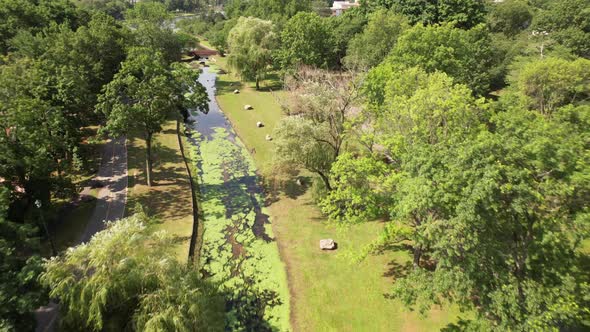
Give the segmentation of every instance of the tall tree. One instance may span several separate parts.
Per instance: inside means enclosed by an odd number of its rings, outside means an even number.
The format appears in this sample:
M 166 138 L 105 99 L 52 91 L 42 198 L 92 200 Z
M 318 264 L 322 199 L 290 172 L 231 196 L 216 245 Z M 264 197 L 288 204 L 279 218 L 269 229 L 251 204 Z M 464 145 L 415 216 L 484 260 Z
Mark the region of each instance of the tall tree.
M 383 9 L 372 13 L 369 17 L 369 21 L 362 33 L 357 35 L 351 40 L 347 51 L 347 55 L 344 61 L 347 66 L 353 68 L 371 68 L 382 62 L 394 46 L 400 36 L 409 26 L 405 17 Z
M 518 0 L 511 0 L 507 1 L 490 4 L 490 10 L 487 18 L 487 22 L 493 32 L 499 32 L 504 34 L 507 36 L 514 36 L 530 26 L 533 18 L 532 8 L 528 5 L 526 1 Z
M 456 145 L 445 162 L 447 176 L 438 178 L 435 186 L 449 189 L 452 206 L 443 214 L 436 214 L 437 222 L 433 223 L 423 235 L 433 243 L 428 257 L 437 264 L 432 268 L 423 266 L 396 283 L 394 293 L 407 304 L 425 309 L 436 303 L 447 300 L 478 312 L 479 322 L 471 322 L 479 325 L 478 329 L 535 331 L 574 327 L 588 319 L 588 295 L 590 291 L 587 277 L 577 267 L 579 242 L 588 234 L 588 212 L 579 203 L 579 198 L 588 196 L 588 182 L 578 175 L 588 170 L 587 153 L 583 137 L 574 133 L 570 124 L 550 120 L 537 113 L 516 107 L 499 113 L 492 118 L 493 132 L 481 132 L 475 139 Z M 420 289 L 414 285 L 430 285 Z
M 286 24 L 281 34 L 281 49 L 277 52 L 283 69 L 291 69 L 300 65 L 307 65 L 325 68 L 329 68 L 335 65 L 337 60 L 334 55 L 334 41 L 327 22 L 318 15 L 314 13 L 301 12 L 291 18 Z
M 510 78 L 513 87 L 524 100 L 524 104 L 528 107 L 539 111 L 545 114 L 550 114 L 559 108 L 568 104 L 576 104 L 587 100 L 590 96 L 589 81 L 590 83 L 590 60 L 580 58 L 573 61 L 550 57 L 548 58 L 535 59 L 526 63 L 520 63 L 520 67 L 515 70 Z
M 174 32 L 170 23 L 171 15 L 166 9 L 164 4 L 156 2 L 145 2 L 143 1 L 138 3 L 130 9 L 125 12 L 125 20 L 133 30 L 133 40 L 132 45 L 139 47 L 146 47 L 162 54 L 164 60 L 168 63 L 179 61 L 183 45 L 178 37 Z
M 550 37 L 565 46 L 569 48 L 577 55 L 588 58 L 590 57 L 590 4 L 585 0 L 563 0 L 561 1 L 550 1 L 547 7 L 534 17 L 533 27 L 535 30 L 548 32 Z
M 20 187 L 26 202 L 29 206 L 34 199 L 41 199 L 45 204 L 50 198 L 50 182 L 52 173 L 60 170 L 60 160 L 64 155 L 70 141 L 67 136 L 70 126 L 60 109 L 47 100 L 50 94 L 49 89 L 44 83 L 49 79 L 43 71 L 41 62 L 27 59 L 20 59 L 10 64 L 0 67 L 0 127 L 3 128 L 0 138 L 0 177 L 5 178 L 12 187 Z
M 445 22 L 454 22 L 458 27 L 468 29 L 473 27 L 483 22 L 485 18 L 485 2 L 482 0 L 391 0 L 391 8 L 407 16 L 410 20 L 412 24 L 421 23 L 428 25 L 444 23 Z
M 46 301 L 46 294 L 44 290 L 39 284 L 37 278 L 43 270 L 40 257 L 28 255 L 30 251 L 36 251 L 39 245 L 35 228 L 24 224 L 12 222 L 6 219 L 9 202 L 7 189 L 0 186 L 0 320 L 0 329 L 8 331 L 32 331 L 34 327 L 33 311 Z
M 457 83 L 465 84 L 473 90 L 477 95 L 484 95 L 489 92 L 490 78 L 489 70 L 492 64 L 491 54 L 491 42 L 485 26 L 481 25 L 469 30 L 458 29 L 449 24 L 433 26 L 427 26 L 417 25 L 410 29 L 405 31 L 399 39 L 386 62 L 407 67 L 419 66 L 429 72 L 440 71 L 444 72 L 455 79 Z
M 116 135 L 122 135 L 128 133 L 132 129 L 137 129 L 143 134 L 146 144 L 146 170 L 147 182 L 150 187 L 153 183 L 152 172 L 152 136 L 161 130 L 163 124 L 169 116 L 179 116 L 178 112 L 188 107 L 201 107 L 207 99 L 201 86 L 197 81 L 198 73 L 182 67 L 175 67 L 174 71 L 168 66 L 162 54 L 147 48 L 133 48 L 121 66 L 121 70 L 116 74 L 111 82 L 105 86 L 103 93 L 99 98 L 98 110 L 107 116 L 107 122 L 105 130 Z
M 240 75 L 243 79 L 255 81 L 257 91 L 260 87 L 260 82 L 271 68 L 272 58 L 272 53 L 277 44 L 277 38 L 271 21 L 265 21 L 255 18 L 245 18 L 241 17 L 234 28 L 230 32 L 228 38 L 228 45 L 230 52 L 228 62 Z
M 417 67 L 404 70 L 395 71 L 386 76 L 370 76 L 367 81 L 367 90 L 372 84 L 385 86 L 385 93 L 381 99 L 370 100 L 365 111 L 367 121 L 356 126 L 371 126 L 373 130 L 369 139 L 362 138 L 358 141 L 366 141 L 368 157 L 357 160 L 349 156 L 337 159 L 334 189 L 322 203 L 323 210 L 334 219 L 343 222 L 389 214 L 394 222 L 389 229 L 391 242 L 411 240 L 414 266 L 420 266 L 433 243 L 422 234 L 448 207 L 448 187 L 434 185 L 448 173 L 441 167 L 449 145 L 465 140 L 477 129 L 484 114 L 481 102 L 473 98 L 469 89 L 462 85 L 454 85 L 452 79 L 443 73 L 429 74 Z M 363 178 L 374 180 L 362 186 L 358 186 L 356 181 Z M 365 202 L 355 201 L 354 197 L 361 194 L 368 198 Z M 374 193 L 370 195 L 362 193 L 370 190 Z M 356 169 L 364 173 L 354 175 Z M 349 191 L 354 195 L 347 198 Z M 366 187 L 371 182 L 372 188 Z

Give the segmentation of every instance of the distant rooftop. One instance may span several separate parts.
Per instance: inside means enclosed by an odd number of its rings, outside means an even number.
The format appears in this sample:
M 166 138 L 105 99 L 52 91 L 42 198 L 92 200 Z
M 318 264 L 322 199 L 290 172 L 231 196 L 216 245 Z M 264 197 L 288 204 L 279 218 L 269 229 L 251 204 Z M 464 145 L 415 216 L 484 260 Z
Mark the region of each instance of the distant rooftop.
M 332 14 L 337 16 L 342 14 L 344 11 L 353 7 L 356 7 L 360 5 L 358 2 L 342 1 L 334 1 L 332 6 L 331 8 Z

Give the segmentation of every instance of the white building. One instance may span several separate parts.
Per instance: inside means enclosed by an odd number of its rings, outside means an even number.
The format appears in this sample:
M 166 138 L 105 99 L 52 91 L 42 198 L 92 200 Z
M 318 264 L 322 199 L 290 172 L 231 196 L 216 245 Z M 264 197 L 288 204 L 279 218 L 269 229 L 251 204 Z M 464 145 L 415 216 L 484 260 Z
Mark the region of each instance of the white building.
M 332 15 L 337 16 L 341 15 L 343 12 L 353 7 L 358 7 L 360 4 L 358 2 L 340 1 L 334 1 L 332 7 L 330 8 L 332 12 Z

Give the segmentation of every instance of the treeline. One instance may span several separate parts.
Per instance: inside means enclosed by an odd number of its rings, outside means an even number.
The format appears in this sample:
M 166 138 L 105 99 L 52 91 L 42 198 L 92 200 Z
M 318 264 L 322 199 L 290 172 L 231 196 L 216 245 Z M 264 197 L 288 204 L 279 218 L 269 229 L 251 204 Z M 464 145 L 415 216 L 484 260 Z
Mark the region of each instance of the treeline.
M 294 167 L 302 167 L 317 175 L 313 190 L 319 206 L 331 220 L 344 224 L 381 220 L 388 222 L 380 239 L 365 249 L 364 254 L 387 248 L 408 249 L 413 259 L 394 283 L 392 294 L 408 307 L 426 313 L 432 306 L 455 304 L 464 310 L 476 313 L 473 319 L 459 322 L 455 328 L 463 330 L 558 330 L 584 327 L 590 320 L 590 283 L 586 255 L 580 250 L 590 233 L 590 216 L 587 203 L 590 199 L 590 135 L 590 54 L 588 50 L 590 38 L 590 6 L 586 0 L 546 1 L 367 1 L 337 17 L 324 17 L 326 5 L 301 1 L 294 14 L 288 1 L 235 1 L 228 3 L 227 18 L 207 15 L 186 25 L 185 29 L 196 28 L 217 48 L 228 53 L 228 62 L 243 79 L 259 83 L 271 73 L 283 73 L 289 96 L 283 105 L 288 115 L 275 129 L 275 166 L 268 176 L 292 172 Z M 210 20 L 213 24 L 199 26 L 199 20 Z
M 87 3 L 47 0 L 1 0 L 0 5 L 0 277 L 2 281 L 0 295 L 0 325 L 2 329 L 24 331 L 33 329 L 32 310 L 47 302 L 47 290 L 38 283 L 38 276 L 45 268 L 40 259 L 40 243 L 48 238 L 46 221 L 52 218 L 55 200 L 69 201 L 78 194 L 72 182 L 80 173 L 92 173 L 86 141 L 94 139 L 84 129 L 92 126 L 100 128 L 99 135 L 123 136 L 131 131 L 146 140 L 149 148 L 152 135 L 160 131 L 163 123 L 170 116 L 178 116 L 189 108 L 206 107 L 207 97 L 202 86 L 196 80 L 198 73 L 179 63 L 182 51 L 192 40 L 173 31 L 169 24 L 170 16 L 165 6 L 157 3 L 140 3 L 131 8 L 118 7 L 118 3 L 95 2 Z M 151 172 L 151 156 L 148 148 L 146 161 L 148 177 Z M 87 326 L 86 317 L 79 318 L 73 326 Z M 67 307 L 62 314 L 67 320 L 71 318 Z M 53 289 L 55 284 L 45 283 Z
M 264 60 L 265 72 L 280 70 L 289 71 L 300 65 L 305 65 L 334 70 L 350 69 L 363 71 L 377 65 L 392 52 L 391 58 L 409 65 L 421 65 L 447 73 L 459 82 L 467 84 L 477 95 L 484 96 L 506 86 L 509 66 L 517 57 L 553 54 L 560 57 L 590 57 L 590 23 L 587 17 L 587 3 L 582 0 L 554 1 L 537 1 L 511 0 L 497 3 L 482 1 L 362 1 L 360 7 L 348 9 L 342 16 L 324 17 L 328 2 L 266 0 L 262 1 L 250 1 L 232 0 L 225 7 L 225 15 L 219 12 L 207 12 L 192 20 L 185 20 L 180 27 L 185 31 L 206 37 L 221 53 L 231 48 L 228 43 L 231 30 L 238 24 L 239 17 L 252 17 L 273 22 L 272 27 L 267 33 L 272 34 L 275 41 L 271 56 Z

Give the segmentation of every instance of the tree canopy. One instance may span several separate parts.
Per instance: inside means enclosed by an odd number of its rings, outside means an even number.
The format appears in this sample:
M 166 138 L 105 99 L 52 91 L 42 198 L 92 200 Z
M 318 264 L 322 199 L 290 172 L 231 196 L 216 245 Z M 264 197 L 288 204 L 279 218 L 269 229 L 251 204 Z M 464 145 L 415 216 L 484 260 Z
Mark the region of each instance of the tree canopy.
M 95 331 L 100 331 L 107 327 L 117 329 L 130 328 L 143 331 L 173 331 L 216 330 L 216 322 L 221 321 L 221 303 L 214 287 L 201 279 L 197 270 L 180 265 L 171 249 L 172 237 L 162 232 L 151 232 L 148 227 L 149 219 L 141 213 L 110 224 L 107 229 L 95 235 L 89 243 L 80 245 L 68 251 L 64 255 L 47 261 L 45 265 L 46 270 L 41 277 L 42 283 L 50 288 L 50 296 L 60 300 L 63 324 L 67 327 L 83 328 Z
M 260 88 L 259 83 L 265 76 L 271 67 L 272 63 L 272 53 L 277 44 L 277 38 L 271 21 L 265 21 L 255 18 L 245 18 L 241 17 L 238 21 L 235 27 L 230 31 L 228 39 L 228 45 L 230 52 L 228 61 L 231 66 L 236 69 L 243 79 L 252 80 L 256 81 L 256 89 Z

